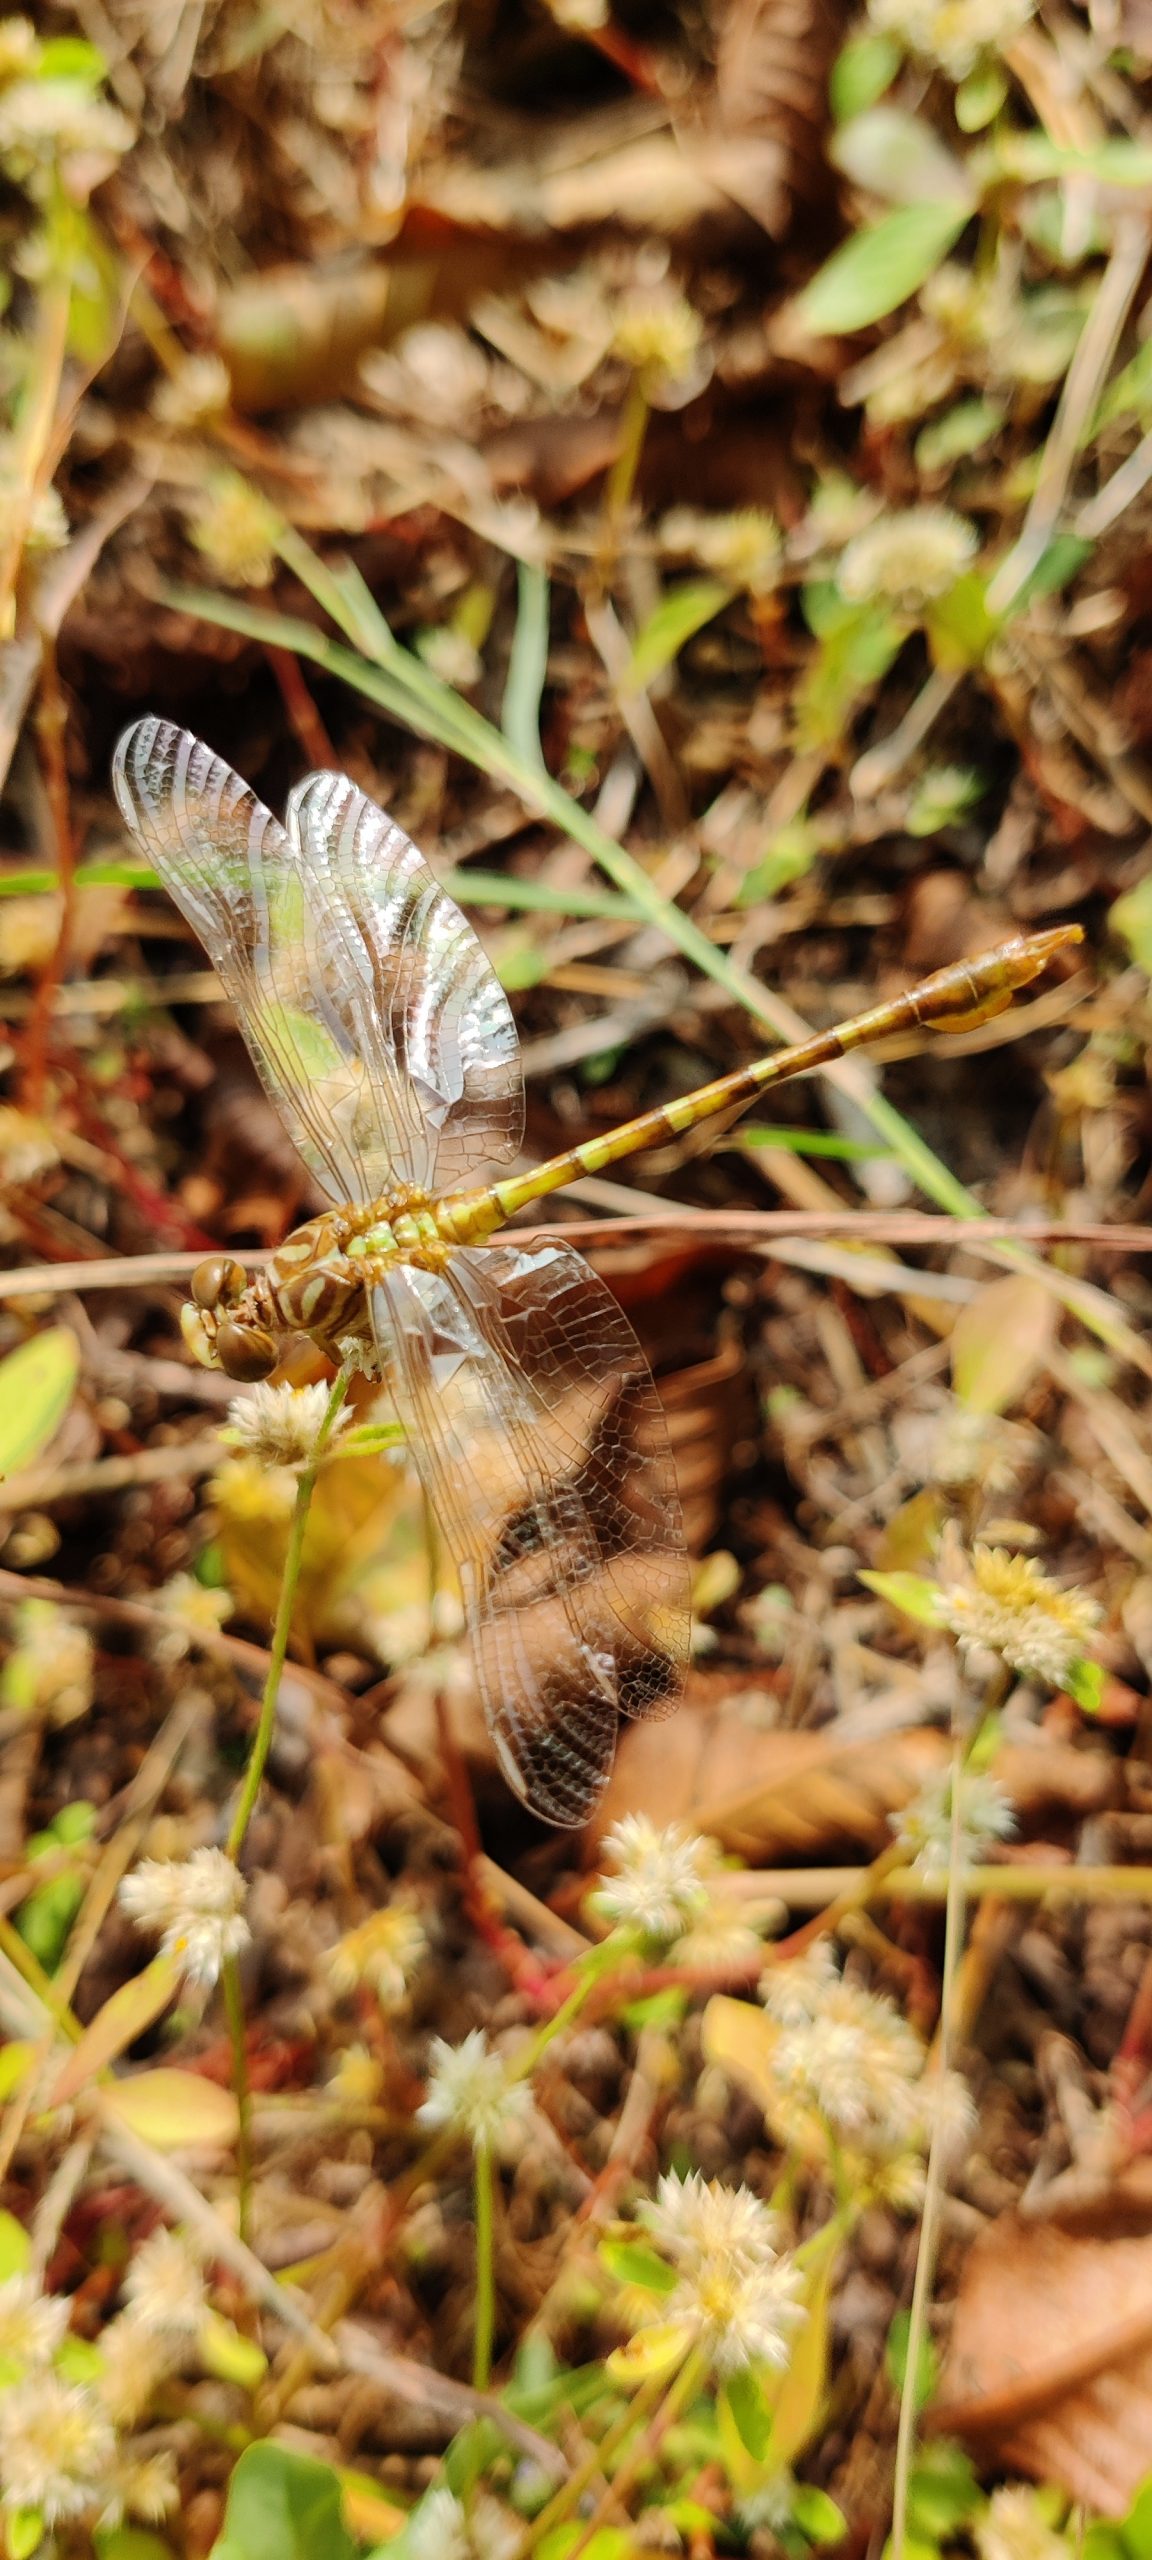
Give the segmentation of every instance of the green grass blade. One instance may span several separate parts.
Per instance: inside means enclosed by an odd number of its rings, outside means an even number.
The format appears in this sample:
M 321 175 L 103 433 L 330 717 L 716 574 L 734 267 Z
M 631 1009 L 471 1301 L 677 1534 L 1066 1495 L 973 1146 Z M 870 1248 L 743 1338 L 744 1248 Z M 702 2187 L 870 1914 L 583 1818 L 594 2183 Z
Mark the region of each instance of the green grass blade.
M 544 567 L 524 561 L 518 562 L 518 607 L 502 708 L 502 727 L 505 738 L 529 769 L 544 766 L 540 740 L 540 707 L 546 678 L 549 635 L 549 581 Z

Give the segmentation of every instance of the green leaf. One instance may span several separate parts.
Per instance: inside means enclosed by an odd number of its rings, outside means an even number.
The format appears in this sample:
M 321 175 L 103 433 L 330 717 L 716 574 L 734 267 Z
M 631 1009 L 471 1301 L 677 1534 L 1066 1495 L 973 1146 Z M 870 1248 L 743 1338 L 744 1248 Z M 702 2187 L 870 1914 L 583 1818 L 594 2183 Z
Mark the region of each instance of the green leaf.
M 824 625 L 817 654 L 803 678 L 796 701 L 797 741 L 805 747 L 836 744 L 859 699 L 883 677 L 905 643 L 906 629 L 886 605 L 847 605 L 839 598 L 835 615 L 825 609 L 823 599 L 810 607 L 807 593 L 804 606 L 819 613 Z
M 919 1623 L 934 1627 L 941 1625 L 941 1595 L 937 1585 L 924 1577 L 905 1571 L 881 1572 L 861 1571 L 857 1578 L 889 1603 Z
M 964 573 L 946 594 L 934 601 L 924 614 L 925 631 L 936 664 L 950 670 L 962 670 L 980 664 L 999 626 L 987 607 L 987 580 L 978 570 Z
M 1056 142 L 1038 131 L 1014 133 L 1000 141 L 998 157 L 1008 175 L 1030 181 L 1055 177 L 1086 176 L 1106 185 L 1144 189 L 1152 186 L 1152 152 L 1146 145 L 1122 139 L 1105 140 L 1086 152 Z
M 1063 534 L 1054 538 L 1012 601 L 1006 620 L 1011 620 L 1033 602 L 1058 592 L 1070 583 L 1093 553 L 1094 545 L 1071 534 Z
M 75 1335 L 66 1327 L 51 1327 L 19 1346 L 0 1363 L 0 1480 L 30 1465 L 50 1443 L 69 1409 L 79 1371 L 79 1348 Z
M 896 2314 L 891 2324 L 885 2350 L 885 2363 L 894 2387 L 899 2391 L 903 2390 L 906 2372 L 910 2325 L 910 2314 L 906 2309 Z M 921 2344 L 915 2386 L 915 2405 L 918 2410 L 924 2407 L 935 2389 L 938 2377 L 938 2358 L 931 2338 L 923 2337 Z
M 953 202 L 971 211 L 973 200 L 965 164 L 949 151 L 931 124 L 894 103 L 884 102 L 849 120 L 833 136 L 827 153 L 833 164 L 857 186 L 889 202 L 904 206 Z
M 1004 104 L 1008 93 L 1008 82 L 1001 61 L 991 56 L 965 78 L 956 92 L 954 104 L 957 123 L 963 132 L 972 133 L 984 130 L 995 118 Z
M 1108 919 L 1112 931 L 1127 945 L 1132 957 L 1145 974 L 1152 978 L 1152 871 L 1148 871 L 1133 889 L 1112 904 Z
M 649 2246 L 640 2240 L 607 2238 L 600 2242 L 598 2254 L 603 2264 L 619 2283 L 635 2286 L 659 2296 L 673 2292 L 678 2280 L 674 2270 Z
M 581 2560 L 634 2560 L 637 2546 L 634 2530 L 611 2526 L 600 2528 L 585 2542 L 586 2525 L 578 2520 L 558 2525 L 545 2536 L 538 2548 L 538 2560 L 568 2560 L 568 2555 L 579 2549 Z
M 45 2521 L 42 2512 L 36 2508 L 17 2508 L 6 2511 L 4 2522 L 5 2542 L 9 2560 L 29 2560 L 40 2547 L 45 2535 Z
M 444 2483 L 463 2503 L 506 2441 L 495 2421 L 485 2415 L 463 2426 L 445 2453 L 442 2469 Z
M 501 717 L 503 733 L 528 768 L 543 765 L 539 725 L 541 701 L 546 680 L 550 623 L 548 574 L 543 565 L 518 561 L 518 609 L 509 660 Z
M 108 67 L 105 57 L 96 46 L 82 38 L 63 35 L 48 38 L 41 44 L 36 65 L 37 76 L 41 79 L 79 81 L 96 88 L 104 78 Z
M 951 2539 L 959 2527 L 980 2510 L 983 2495 L 970 2458 L 962 2446 L 947 2439 L 921 2446 L 909 2478 L 909 2522 L 915 2536 L 933 2540 Z
M 901 48 L 895 37 L 877 32 L 854 38 L 843 47 L 832 68 L 829 81 L 829 95 L 833 118 L 841 124 L 872 106 L 891 84 L 900 66 Z
M 619 680 L 622 692 L 642 691 L 669 666 L 689 639 L 732 600 L 733 588 L 712 578 L 685 582 L 666 594 L 637 634 L 629 661 Z
M 1132 2547 L 1129 2543 L 1125 2526 L 1096 2522 L 1088 2527 L 1079 2546 L 1078 2560 L 1133 2560 Z
M 1077 1657 L 1066 1668 L 1062 1684 L 1064 1690 L 1087 1714 L 1098 1714 L 1102 1703 L 1106 1674 L 1102 1665 L 1085 1657 Z
M 1004 404 L 991 399 L 974 398 L 960 402 L 922 430 L 915 443 L 915 459 L 920 470 L 928 474 L 945 470 L 954 462 L 977 452 L 994 438 L 1004 420 Z
M 197 2339 L 198 2352 L 206 2371 L 218 2378 L 250 2392 L 257 2388 L 268 2369 L 268 2357 L 256 2341 L 246 2337 L 224 2316 L 210 2309 L 205 2312 Z M 225 2096 L 232 2097 L 232 2092 L 222 2092 Z
M 792 2519 L 810 2544 L 818 2546 L 838 2544 L 847 2534 L 847 2523 L 844 2513 L 823 2490 L 802 2482 L 796 2484 L 793 2497 Z
M 953 201 L 901 206 L 870 228 L 854 233 L 830 258 L 800 298 L 799 311 L 804 325 L 816 335 L 849 334 L 885 317 L 916 293 L 953 247 L 970 216 L 971 206 Z
M 248 2446 L 238 2460 L 229 2485 L 223 2533 L 213 2547 L 209 2560 L 357 2560 L 356 2545 L 344 2522 L 340 2482 L 332 2467 L 270 2441 Z
M 715 1152 L 722 1152 L 725 1145 L 763 1149 L 778 1149 L 803 1155 L 853 1162 L 881 1158 L 891 1159 L 891 1149 L 826 1132 L 756 1125 L 742 1128 L 733 1139 L 718 1141 Z
M 1130 2508 L 1119 2529 L 1132 2560 L 1152 2560 L 1152 2477 L 1138 2490 Z
M 745 2450 L 757 2461 L 764 2462 L 772 2433 L 772 2412 L 766 2400 L 760 2376 L 753 2368 L 745 2367 L 730 2375 L 724 2385 L 724 2393 L 731 2416 Z

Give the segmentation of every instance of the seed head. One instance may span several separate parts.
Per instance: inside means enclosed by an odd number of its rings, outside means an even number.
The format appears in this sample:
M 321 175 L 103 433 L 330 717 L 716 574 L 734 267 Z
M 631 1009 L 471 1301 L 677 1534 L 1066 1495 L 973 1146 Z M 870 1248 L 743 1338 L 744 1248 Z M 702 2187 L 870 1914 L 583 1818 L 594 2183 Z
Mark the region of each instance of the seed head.
M 207 495 L 200 503 L 190 529 L 196 546 L 225 583 L 236 587 L 268 585 L 271 581 L 282 524 L 280 516 L 262 494 L 237 475 L 220 475 L 211 483 Z
M 225 1521 L 238 1527 L 264 1526 L 278 1529 L 291 1518 L 295 1503 L 298 1478 L 285 1466 L 272 1466 L 249 1454 L 225 1461 L 211 1478 L 211 1497 L 216 1509 L 224 1515 Z
M 330 1401 L 330 1389 L 322 1382 L 300 1388 L 290 1385 L 260 1383 L 229 1403 L 228 1423 L 219 1436 L 229 1445 L 270 1467 L 287 1469 L 297 1478 L 315 1459 L 318 1439 Z M 324 1444 L 329 1447 L 352 1418 L 346 1409 L 338 1413 Z
M 724 2377 L 756 2362 L 782 2369 L 787 2366 L 793 2332 L 804 2317 L 803 2278 L 789 2259 L 781 2257 L 770 2267 L 747 2268 L 725 2258 L 700 2267 L 660 2303 L 661 2322 L 681 2327 L 692 2342 L 707 2346 L 715 2372 Z
M 425 665 L 446 685 L 459 692 L 467 692 L 480 683 L 483 673 L 483 662 L 478 650 L 465 633 L 446 624 L 428 626 L 417 635 L 415 645 L 417 654 Z
M 139 2328 L 173 2342 L 196 2338 L 202 2327 L 206 2304 L 204 2273 L 182 2237 L 161 2227 L 145 2240 L 135 2254 L 125 2278 L 124 2291 L 130 2307 L 130 2316 Z
M 660 527 L 661 546 L 674 557 L 691 557 L 740 588 L 755 594 L 766 592 L 774 585 L 779 568 L 780 538 L 773 518 L 762 509 L 748 508 L 720 514 L 708 514 L 684 506 L 668 512 Z
M 999 1653 L 1010 1668 L 1060 1689 L 1099 1621 L 1100 1611 L 1088 1596 L 1077 1590 L 1063 1591 L 1043 1570 L 1036 1560 L 978 1543 L 969 1559 L 960 1557 L 949 1574 L 941 1578 L 942 1621 L 959 1639 L 964 1653 L 980 1647 Z
M 908 1805 L 888 1818 L 903 1856 L 918 1874 L 937 1874 L 948 1871 L 952 1839 L 952 1772 L 946 1769 L 927 1781 Z M 964 1865 L 980 1862 L 990 1841 L 1011 1837 L 1017 1826 L 1012 1803 L 993 1775 L 967 1768 L 961 1775 L 959 1808 L 960 1822 L 959 1855 Z
M 614 315 L 613 351 L 637 374 L 648 397 L 667 388 L 693 383 L 699 364 L 703 328 L 697 312 L 667 279 L 637 286 L 622 295 Z
M 13 16 L 0 20 L 0 83 L 8 83 L 20 73 L 32 68 L 39 57 L 39 43 L 33 23 L 23 16 Z
M 81 2516 L 99 2499 L 115 2457 L 115 2432 L 95 2398 L 83 2387 L 65 2383 L 49 2368 L 0 2393 L 0 2479 L 5 2507 L 38 2509 L 48 2527 Z
M 366 2045 L 358 2043 L 347 2046 L 341 2051 L 327 2084 L 328 2093 L 340 2107 L 357 2110 L 378 2105 L 384 2085 L 384 2071 L 380 2060 Z
M 842 597 L 856 603 L 884 602 L 908 615 L 916 615 L 929 603 L 947 593 L 961 576 L 978 547 L 975 529 L 964 519 L 943 507 L 921 506 L 888 516 L 853 537 L 842 554 L 837 581 Z
M 512 2079 L 502 2056 L 490 2048 L 483 2029 L 473 2029 L 457 2048 L 440 2038 L 433 2039 L 427 2096 L 417 2112 L 419 2121 L 432 2128 L 451 2127 L 467 2135 L 475 2147 L 497 2148 L 506 2136 L 527 2125 L 535 2111 L 528 2083 Z
M 705 1918 L 721 1863 L 714 1842 L 687 1834 L 677 1824 L 660 1829 L 643 1814 L 628 1814 L 609 1831 L 602 1844 L 602 1856 L 618 1870 L 598 1886 L 589 1897 L 591 1907 L 613 1924 L 637 1929 L 652 1937 L 669 1940 Z
M 332 1988 L 338 1996 L 346 1996 L 362 1984 L 372 1990 L 383 2009 L 397 2009 L 403 2004 L 409 1984 L 427 1951 L 427 1937 L 420 1921 L 413 1912 L 397 1904 L 379 1912 L 344 1936 L 331 1951 L 328 1960 Z
M 244 1914 L 245 1884 L 234 1864 L 219 1848 L 201 1847 L 186 1861 L 143 1860 L 118 1888 L 121 1905 L 140 1929 L 160 1936 L 162 1953 L 178 1957 L 188 1981 L 206 1988 L 214 1986 L 226 1959 L 239 1953 L 251 1936 Z
M 0 2388 L 5 2369 L 16 2368 L 21 2375 L 26 2369 L 48 2365 L 69 2327 L 70 2307 L 67 2298 L 43 2294 L 34 2276 L 28 2273 L 11 2276 L 0 2285 Z

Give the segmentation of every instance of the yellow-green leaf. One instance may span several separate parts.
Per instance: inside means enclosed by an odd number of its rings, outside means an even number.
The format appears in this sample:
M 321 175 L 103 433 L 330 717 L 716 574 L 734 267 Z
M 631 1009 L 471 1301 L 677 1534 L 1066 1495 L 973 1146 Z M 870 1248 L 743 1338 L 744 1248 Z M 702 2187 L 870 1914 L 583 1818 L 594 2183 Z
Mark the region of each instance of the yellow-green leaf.
M 67 2103 L 149 2028 L 171 2002 L 182 1980 L 179 1966 L 172 1957 L 159 1956 L 140 1974 L 111 1995 L 69 2055 L 50 2093 L 49 2104 L 55 2108 Z
M 707 2059 L 720 2067 L 762 2106 L 774 2100 L 776 2089 L 772 2065 L 779 2029 L 763 2010 L 749 2002 L 718 1994 L 709 1999 L 702 2018 L 702 2042 Z
M 642 691 L 672 662 L 690 638 L 732 600 L 733 587 L 715 580 L 701 579 L 679 585 L 663 598 L 637 635 L 629 662 L 620 680 L 622 691 Z
M 159 2067 L 115 2083 L 102 2093 L 104 2109 L 160 2150 L 191 2146 L 226 2147 L 235 2143 L 238 2129 L 238 2108 L 234 2093 L 199 2075 L 172 2067 Z
M 641 2331 L 630 2341 L 608 2357 L 605 2369 L 610 2379 L 622 2388 L 630 2389 L 647 2379 L 670 2375 L 682 2361 L 692 2342 L 692 2333 L 683 2322 L 656 2323 Z
M 789 2468 L 810 2442 L 820 2418 L 827 2387 L 830 2294 L 837 2261 L 830 2251 L 813 2277 L 807 2300 L 807 2318 L 794 2337 L 789 2362 L 774 2403 L 771 2448 L 772 2467 Z
M 915 293 L 947 255 L 970 217 L 970 206 L 954 200 L 901 206 L 869 228 L 854 233 L 828 260 L 799 300 L 799 314 L 805 326 L 815 334 L 843 334 L 857 331 L 888 315 Z
M 960 1402 L 974 1415 L 997 1415 L 1019 1403 L 1049 1355 L 1056 1331 L 1057 1303 L 1051 1291 L 1037 1279 L 1023 1273 L 994 1280 L 981 1289 L 955 1320 L 950 1343 L 953 1389 Z
M 908 1572 L 877 1572 L 861 1571 L 857 1578 L 868 1588 L 919 1623 L 935 1627 L 942 1623 L 942 1597 L 938 1586 L 924 1577 Z
M 18 1347 L 0 1362 L 0 1480 L 33 1463 L 53 1439 L 70 1405 L 79 1369 L 79 1347 L 75 1336 L 67 1327 L 51 1327 Z
M 201 2359 L 207 2370 L 220 2379 L 247 2390 L 255 2390 L 267 2370 L 267 2357 L 258 2344 L 241 2333 L 232 2322 L 210 2310 L 205 2313 L 198 2335 L 197 2344 Z

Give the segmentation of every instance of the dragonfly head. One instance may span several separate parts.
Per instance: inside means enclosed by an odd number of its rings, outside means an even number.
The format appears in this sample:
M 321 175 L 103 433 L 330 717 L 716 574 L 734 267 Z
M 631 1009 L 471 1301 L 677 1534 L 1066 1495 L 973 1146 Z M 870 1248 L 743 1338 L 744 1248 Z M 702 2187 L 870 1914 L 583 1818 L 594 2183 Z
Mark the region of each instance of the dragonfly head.
M 192 1304 L 182 1311 L 182 1329 L 190 1350 L 204 1365 L 217 1366 L 237 1382 L 250 1383 L 267 1377 L 275 1366 L 278 1354 L 274 1335 L 259 1314 L 248 1304 L 249 1286 L 244 1268 L 234 1257 L 213 1254 L 196 1267 L 191 1283 Z

